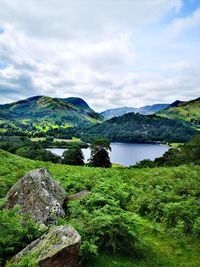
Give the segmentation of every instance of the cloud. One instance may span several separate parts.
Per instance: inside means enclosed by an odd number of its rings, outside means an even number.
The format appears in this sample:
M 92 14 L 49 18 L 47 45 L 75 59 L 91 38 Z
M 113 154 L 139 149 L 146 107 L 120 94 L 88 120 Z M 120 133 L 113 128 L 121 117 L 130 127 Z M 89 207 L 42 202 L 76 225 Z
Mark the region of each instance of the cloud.
M 168 27 L 167 29 L 170 34 L 174 36 L 176 36 L 182 34 L 182 33 L 187 31 L 193 28 L 200 27 L 200 7 L 193 12 L 193 13 L 188 15 L 188 16 L 181 18 L 175 18 L 172 22 Z
M 12 85 L 19 88 L 19 97 L 23 97 L 28 94 L 39 93 L 57 95 L 68 96 L 74 94 L 78 96 L 82 95 L 99 94 L 97 88 L 93 87 L 93 81 L 98 80 L 102 77 L 119 71 L 119 68 L 127 69 L 134 61 L 134 49 L 130 43 L 130 36 L 123 33 L 117 38 L 112 38 L 98 42 L 82 42 L 72 41 L 66 42 L 62 40 L 53 40 L 48 44 L 35 37 L 30 37 L 21 32 L 9 24 L 4 24 L 5 30 L 0 37 L 0 57 L 7 62 L 6 66 L 0 70 L 0 80 L 1 88 L 9 83 L 9 89 Z M 22 89 L 22 84 L 25 88 Z M 25 85 L 25 80 L 27 81 Z
M 0 92 L 1 102 L 8 102 L 35 95 L 47 95 L 55 97 L 67 97 L 72 96 L 83 97 L 91 106 L 99 111 L 107 108 L 123 106 L 140 106 L 159 102 L 173 102 L 176 98 L 187 99 L 192 98 L 198 94 L 200 79 L 198 74 L 200 69 L 198 64 L 189 59 L 176 58 L 171 64 L 166 64 L 165 57 L 171 59 L 171 54 L 164 53 L 156 47 L 154 54 L 151 50 L 155 42 L 159 44 L 162 49 L 165 39 L 160 42 L 161 36 L 154 36 L 150 30 L 148 33 L 151 37 L 151 48 L 147 41 L 141 51 L 136 41 L 137 33 L 146 36 L 145 28 L 155 24 L 169 12 L 179 14 L 182 4 L 181 0 L 129 1 L 91 1 L 87 0 L 63 1 L 27 1 L 15 0 L 9 1 L 1 0 L 0 19 Z M 157 69 L 145 68 L 140 62 L 147 62 L 152 67 L 159 58 L 163 65 L 157 65 Z M 177 43 L 175 47 L 181 48 Z M 153 56 L 157 52 L 157 58 Z
M 118 1 L 113 0 L 105 1 L 98 0 L 94 1 L 88 0 L 80 0 L 66 1 L 62 0 L 58 1 L 54 0 L 42 1 L 38 1 L 28 0 L 30 1 L 15 0 L 9 1 L 5 0 L 1 0 L 0 18 L 0 23 L 10 22 L 10 23 L 15 25 L 18 30 L 23 30 L 26 34 L 30 34 L 44 39 L 55 38 L 68 40 L 74 39 L 78 40 L 83 39 L 91 40 L 104 38 L 105 37 L 109 38 L 111 34 L 114 35 L 120 31 L 126 29 L 131 30 L 141 25 L 147 24 L 158 19 L 171 10 L 179 11 L 182 5 L 182 0 L 156 0 L 152 1 L 144 0 L 129 1 L 129 0 Z

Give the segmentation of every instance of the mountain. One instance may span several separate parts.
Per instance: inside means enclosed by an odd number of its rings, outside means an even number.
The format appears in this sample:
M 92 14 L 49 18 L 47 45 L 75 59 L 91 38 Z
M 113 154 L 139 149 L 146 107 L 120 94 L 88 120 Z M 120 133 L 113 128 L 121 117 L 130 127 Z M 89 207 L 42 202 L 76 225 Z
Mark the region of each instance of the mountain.
M 136 112 L 137 108 L 127 107 L 119 107 L 121 108 L 108 109 L 100 113 L 104 118 L 108 120 L 109 119 L 113 118 L 114 117 L 118 117 L 131 112 Z
M 102 116 L 97 113 L 89 107 L 89 106 L 83 99 L 71 97 L 72 98 L 53 98 L 45 96 L 35 96 L 16 102 L 10 104 L 0 105 L 0 131 L 5 133 L 10 131 L 11 132 L 24 132 L 26 133 L 39 132 L 58 131 L 58 127 L 63 132 L 71 129 L 75 127 L 90 125 L 101 122 L 103 120 Z
M 178 100 L 177 100 L 172 103 L 167 107 L 166 108 L 166 109 L 172 107 L 176 107 L 186 102 Z
M 148 105 L 141 107 L 137 109 L 137 112 L 143 115 L 149 115 L 154 114 L 154 113 L 164 109 L 170 105 L 168 104 L 155 104 L 151 105 Z
M 54 98 L 61 101 L 62 101 L 66 103 L 71 104 L 80 108 L 84 109 L 88 109 L 92 110 L 91 109 L 87 103 L 81 98 L 75 97 L 71 97 L 67 98 Z
M 173 103 L 167 108 L 163 110 L 156 113 L 158 116 L 168 118 L 178 119 L 183 121 L 187 121 L 193 123 L 195 126 L 200 127 L 200 96 L 199 98 L 189 101 L 180 101 L 178 100 Z
M 198 133 L 197 131 L 193 129 L 191 123 L 184 122 L 177 120 L 173 119 L 161 118 L 155 115 L 144 115 L 132 113 L 128 113 L 120 117 L 116 117 L 106 121 L 101 124 L 91 127 L 84 132 L 83 137 L 84 141 L 89 141 L 97 137 L 104 137 L 109 138 L 110 141 L 125 142 L 154 142 L 158 141 L 177 142 L 184 142 L 190 140 L 192 136 Z
M 139 108 L 127 107 L 123 107 L 111 109 L 106 110 L 100 113 L 106 120 L 110 119 L 114 117 L 118 117 L 131 112 L 137 113 L 145 115 L 155 114 L 154 113 L 166 108 L 167 106 L 168 108 L 169 104 L 155 104 L 153 105 L 149 105 L 143 106 Z

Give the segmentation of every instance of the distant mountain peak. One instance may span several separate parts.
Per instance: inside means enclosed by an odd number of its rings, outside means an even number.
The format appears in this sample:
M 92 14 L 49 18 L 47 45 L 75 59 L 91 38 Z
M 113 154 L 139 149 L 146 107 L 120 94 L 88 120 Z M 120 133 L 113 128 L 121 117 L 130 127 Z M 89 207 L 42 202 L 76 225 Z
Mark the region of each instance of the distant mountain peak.
M 118 117 L 128 113 L 138 113 L 143 115 L 147 115 L 154 114 L 154 113 L 163 109 L 164 109 L 170 105 L 168 104 L 155 104 L 151 105 L 148 105 L 137 108 L 131 107 L 124 106 L 126 107 L 122 107 L 111 109 L 106 110 L 100 113 L 105 119 L 110 119 L 114 117 Z
M 171 107 L 176 107 L 185 102 L 183 101 L 178 100 L 174 101 L 174 102 L 170 104 L 168 108 Z

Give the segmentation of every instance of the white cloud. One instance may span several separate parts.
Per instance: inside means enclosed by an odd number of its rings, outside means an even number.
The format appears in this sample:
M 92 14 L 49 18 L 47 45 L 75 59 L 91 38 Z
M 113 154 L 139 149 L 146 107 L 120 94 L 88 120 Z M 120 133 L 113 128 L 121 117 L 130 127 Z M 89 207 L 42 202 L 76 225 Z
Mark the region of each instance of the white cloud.
M 13 1 L 0 0 L 0 24 L 4 30 L 0 32 L 0 59 L 6 63 L 2 70 L 0 61 L 0 90 L 1 102 L 17 100 L 25 97 L 40 94 L 61 97 L 77 96 L 82 97 L 95 109 L 100 110 L 107 108 L 127 105 L 136 106 L 158 102 L 171 102 L 178 98 L 192 98 L 198 93 L 200 81 L 199 75 L 192 75 L 200 71 L 198 65 L 189 60 L 177 60 L 170 65 L 163 64 L 163 68 L 158 66 L 157 71 L 147 70 L 138 72 L 138 58 L 143 53 L 139 53 L 134 41 L 136 37 L 135 30 L 143 29 L 144 25 L 150 25 L 170 11 L 179 12 L 182 4 L 182 0 L 158 0 L 150 1 L 146 0 L 126 1 L 92 1 L 86 0 L 64 1 L 47 0 L 39 1 L 11 0 Z M 156 39 L 152 38 L 151 42 L 159 42 L 160 35 Z M 148 60 L 151 65 L 155 59 L 149 56 Z M 144 48 L 149 49 L 148 42 Z M 144 56 L 144 61 L 148 59 Z
M 167 29 L 170 34 L 176 36 L 183 33 L 184 32 L 196 27 L 200 27 L 200 7 L 193 12 L 193 13 L 188 15 L 188 16 L 182 18 L 178 18 L 174 19 L 170 25 L 169 25 Z
M 171 10 L 178 11 L 182 7 L 182 0 L 132 0 L 134 1 L 126 0 L 97 0 L 93 1 L 89 0 L 45 0 L 41 1 L 33 0 L 14 0 L 10 1 L 6 0 L 1 0 L 0 3 L 1 7 L 0 12 L 0 23 L 9 22 L 15 25 L 17 29 L 41 38 L 56 38 L 68 40 L 71 39 L 92 39 L 107 37 L 109 38 L 112 35 L 125 28 L 131 30 L 140 25 L 147 24 L 158 19 Z
M 2 89 L 5 84 L 4 81 L 7 80 L 11 87 L 15 83 L 24 81 L 24 77 L 29 77 L 30 86 L 26 83 L 27 87 L 22 90 L 19 85 L 19 96 L 24 97 L 28 93 L 49 94 L 63 97 L 73 95 L 86 96 L 99 94 L 97 87 L 94 86 L 93 81 L 97 81 L 103 77 L 111 75 L 113 73 L 120 72 L 120 68 L 126 69 L 133 64 L 135 55 L 134 49 L 130 43 L 130 36 L 126 34 L 122 33 L 118 39 L 113 38 L 99 42 L 78 42 L 73 40 L 68 42 L 61 40 L 52 40 L 48 44 L 39 38 L 26 36 L 24 33 L 17 31 L 11 24 L 6 24 L 4 33 L 0 35 L 0 57 L 4 59 L 7 63 L 7 67 L 0 72 L 0 84 Z M 13 81 L 13 75 L 18 75 Z

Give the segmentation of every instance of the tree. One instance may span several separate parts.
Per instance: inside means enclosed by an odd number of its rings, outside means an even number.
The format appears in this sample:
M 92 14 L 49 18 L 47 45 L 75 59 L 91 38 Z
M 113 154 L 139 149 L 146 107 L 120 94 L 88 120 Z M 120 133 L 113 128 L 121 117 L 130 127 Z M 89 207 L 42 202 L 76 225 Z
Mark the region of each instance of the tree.
M 68 148 L 68 149 L 64 151 L 63 156 L 62 164 L 75 165 L 84 165 L 84 158 L 83 153 L 80 147 L 81 146 L 75 145 L 72 146 Z
M 106 139 L 97 139 L 93 141 L 90 146 L 91 152 L 91 156 L 89 160 L 89 165 L 95 167 L 102 167 L 107 168 L 111 167 L 111 164 L 108 151 L 111 151 L 110 142 Z

